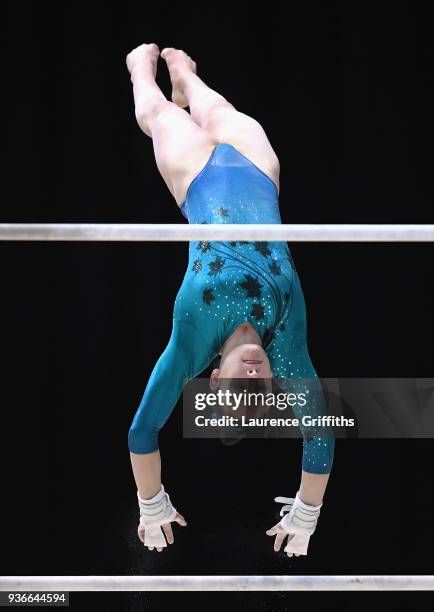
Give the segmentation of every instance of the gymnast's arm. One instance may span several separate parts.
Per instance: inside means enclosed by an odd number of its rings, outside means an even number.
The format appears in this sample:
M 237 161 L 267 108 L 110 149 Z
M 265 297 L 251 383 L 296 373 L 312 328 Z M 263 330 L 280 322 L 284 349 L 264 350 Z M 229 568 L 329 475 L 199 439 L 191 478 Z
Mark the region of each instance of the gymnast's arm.
M 135 415 L 128 434 L 128 443 L 135 482 L 140 495 L 144 499 L 150 499 L 161 490 L 161 458 L 158 446 L 158 431 L 167 419 L 177 402 L 182 389 L 182 382 L 185 372 L 185 367 L 180 354 L 176 359 L 176 340 L 172 332 L 170 341 L 154 367 Z
M 308 416 L 314 418 L 326 414 L 326 407 L 320 381 L 310 360 L 306 343 L 294 347 L 292 339 L 285 333 L 280 339 L 276 352 L 287 366 L 283 368 L 279 368 L 282 379 L 278 381 L 284 392 L 307 392 L 308 402 L 303 407 L 298 405 L 293 407 L 294 414 L 301 424 L 304 416 Z M 312 506 L 316 506 L 322 503 L 333 463 L 335 441 L 332 429 L 323 427 L 309 427 L 300 425 L 303 438 L 303 449 L 301 479 L 299 490 L 299 494 L 303 502 Z M 269 360 L 273 371 L 273 359 Z M 298 377 L 303 377 L 298 381 Z
M 183 321 L 174 319 L 171 336 L 167 346 L 154 367 L 129 431 L 128 442 L 133 472 L 137 487 L 141 497 L 148 500 L 161 490 L 161 460 L 158 445 L 158 432 L 168 419 L 176 404 L 182 392 L 185 379 L 194 378 L 206 367 L 213 358 L 213 354 L 193 325 Z

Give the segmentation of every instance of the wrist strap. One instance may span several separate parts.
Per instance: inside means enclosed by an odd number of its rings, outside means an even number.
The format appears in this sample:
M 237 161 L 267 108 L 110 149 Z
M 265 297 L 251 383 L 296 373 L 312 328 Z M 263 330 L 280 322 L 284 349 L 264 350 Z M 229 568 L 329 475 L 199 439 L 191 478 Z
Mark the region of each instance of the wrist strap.
M 296 502 L 299 507 L 308 512 L 318 512 L 322 506 L 322 503 L 318 505 L 315 506 L 307 504 L 301 500 L 301 498 L 299 494 L 299 491 L 297 491 L 296 498 Z
M 313 534 L 315 531 L 322 504 L 315 506 L 309 505 L 305 503 L 300 499 L 299 492 L 297 492 L 294 502 L 287 513 L 284 516 L 281 521 L 282 526 L 290 532 L 292 528 L 300 531 L 298 532 L 309 536 Z
M 161 489 L 156 495 L 149 499 L 144 499 L 140 497 L 139 492 L 137 494 L 140 511 L 140 521 L 142 525 L 161 524 L 173 521 L 177 513 L 171 502 L 170 498 L 164 489 L 163 485 L 161 485 Z
M 137 495 L 138 499 L 140 505 L 149 506 L 151 506 L 156 503 L 159 503 L 164 496 L 165 494 L 164 486 L 162 484 L 161 487 L 160 491 L 151 498 L 147 499 L 142 498 L 139 493 L 139 491 L 137 491 Z

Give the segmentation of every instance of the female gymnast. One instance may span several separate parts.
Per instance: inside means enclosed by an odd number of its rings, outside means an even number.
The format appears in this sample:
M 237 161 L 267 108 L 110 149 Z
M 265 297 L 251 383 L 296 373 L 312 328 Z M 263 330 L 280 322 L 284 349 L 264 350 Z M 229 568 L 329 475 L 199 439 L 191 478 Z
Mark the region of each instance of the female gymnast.
M 283 242 L 198 242 L 190 242 L 188 267 L 174 304 L 172 333 L 168 344 L 153 370 L 129 431 L 128 442 L 140 511 L 139 538 L 148 549 L 160 551 L 174 540 L 171 521 L 185 527 L 186 521 L 174 508 L 161 482 L 161 461 L 158 446 L 158 432 L 170 415 L 182 392 L 184 380 L 196 377 L 220 354 L 220 365 L 211 373 L 210 386 L 214 389 L 227 379 L 318 378 L 311 362 L 306 344 L 306 315 L 303 293 L 287 244 Z M 155 80 L 160 51 L 156 44 L 142 44 L 127 55 L 126 61 L 133 86 L 136 119 L 141 130 L 152 139 L 158 169 L 182 213 L 192 223 L 281 223 L 279 208 L 279 161 L 261 125 L 255 120 L 239 111 L 221 95 L 207 86 L 197 75 L 195 62 L 182 50 L 165 48 L 160 55 L 167 64 L 172 84 L 172 102 L 166 99 Z M 333 461 L 335 439 L 312 428 L 303 428 L 303 452 L 301 482 L 295 498 L 276 498 L 283 506 L 280 513 L 283 519 L 265 533 L 275 537 L 274 550 L 279 551 L 286 537 L 285 553 L 289 556 L 306 555 L 309 539 L 315 529 Z M 313 401 L 296 416 L 321 414 L 324 408 L 320 401 Z

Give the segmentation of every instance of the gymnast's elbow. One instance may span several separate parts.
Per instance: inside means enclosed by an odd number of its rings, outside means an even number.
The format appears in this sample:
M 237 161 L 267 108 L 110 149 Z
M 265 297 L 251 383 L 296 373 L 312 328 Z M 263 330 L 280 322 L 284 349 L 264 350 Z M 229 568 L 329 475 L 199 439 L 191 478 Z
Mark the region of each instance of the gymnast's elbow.
M 158 450 L 158 428 L 147 426 L 138 426 L 133 424 L 130 428 L 128 434 L 128 448 L 131 453 L 142 454 L 152 453 Z

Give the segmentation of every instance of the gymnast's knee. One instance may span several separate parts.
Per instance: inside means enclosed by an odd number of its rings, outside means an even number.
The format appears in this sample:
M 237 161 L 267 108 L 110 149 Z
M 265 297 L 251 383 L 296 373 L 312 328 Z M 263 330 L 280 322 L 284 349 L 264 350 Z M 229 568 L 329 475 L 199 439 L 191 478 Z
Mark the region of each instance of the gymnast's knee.
M 131 452 L 137 454 L 145 454 L 155 452 L 158 448 L 158 429 L 156 428 L 145 426 L 138 426 L 132 425 L 128 433 L 128 447 Z
M 147 104 L 137 105 L 135 109 L 136 120 L 143 131 L 151 134 L 157 122 L 161 120 L 165 120 L 169 114 L 185 114 L 185 112 L 172 102 L 162 99 L 156 96 L 145 103 Z
M 207 105 L 205 117 L 202 122 L 202 127 L 207 130 L 214 131 L 222 121 L 226 121 L 228 112 L 232 115 L 233 112 L 238 113 L 236 108 L 222 96 L 218 96 L 212 103 Z

